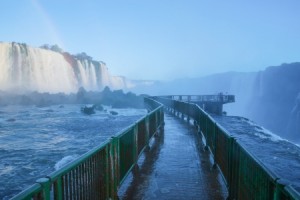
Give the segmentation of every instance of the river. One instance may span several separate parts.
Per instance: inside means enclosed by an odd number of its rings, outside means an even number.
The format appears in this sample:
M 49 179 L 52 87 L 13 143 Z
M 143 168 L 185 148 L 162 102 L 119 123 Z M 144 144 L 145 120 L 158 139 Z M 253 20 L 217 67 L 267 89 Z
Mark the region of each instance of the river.
M 106 107 L 106 111 L 97 111 L 96 114 L 88 115 L 81 113 L 80 108 L 84 105 L 56 105 L 47 107 L 25 106 L 6 106 L 0 107 L 0 199 L 8 199 L 33 184 L 35 180 L 44 176 L 50 173 L 108 139 L 136 121 L 148 112 L 144 109 L 113 109 Z M 117 112 L 118 115 L 109 114 L 112 110 Z

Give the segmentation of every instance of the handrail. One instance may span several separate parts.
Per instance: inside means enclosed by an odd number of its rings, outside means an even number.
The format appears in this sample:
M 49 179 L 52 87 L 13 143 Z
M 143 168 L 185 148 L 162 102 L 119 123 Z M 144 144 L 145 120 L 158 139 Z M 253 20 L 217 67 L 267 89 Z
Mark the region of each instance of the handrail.
M 261 162 L 253 155 L 247 151 L 247 149 L 235 138 L 220 125 L 209 115 L 197 105 L 192 103 L 182 101 L 174 100 L 174 98 L 169 96 L 167 97 L 155 97 L 155 99 L 165 105 L 165 108 L 174 113 L 182 117 L 186 116 L 188 120 L 193 117 L 194 123 L 198 128 L 199 133 L 203 135 L 207 146 L 213 155 L 214 161 L 221 171 L 227 185 L 229 192 L 229 199 L 272 199 L 276 200 L 283 199 L 300 199 L 300 194 L 290 185 L 284 183 L 277 175 L 273 173 Z
M 136 165 L 139 158 L 148 145 L 150 140 L 157 131 L 163 127 L 164 123 L 163 105 L 153 99 L 145 98 L 145 103 L 151 111 L 145 116 L 132 125 L 123 130 L 111 138 L 78 158 L 60 169 L 43 178 L 37 180 L 35 184 L 12 198 L 13 200 L 26 199 L 42 199 L 46 200 L 53 199 L 118 199 L 117 194 L 117 190 L 130 172 Z
M 184 101 L 193 102 L 217 102 L 228 103 L 235 102 L 235 97 L 234 95 L 230 95 L 221 93 L 214 95 L 167 95 L 161 96 L 159 97 L 168 98 L 174 100 Z

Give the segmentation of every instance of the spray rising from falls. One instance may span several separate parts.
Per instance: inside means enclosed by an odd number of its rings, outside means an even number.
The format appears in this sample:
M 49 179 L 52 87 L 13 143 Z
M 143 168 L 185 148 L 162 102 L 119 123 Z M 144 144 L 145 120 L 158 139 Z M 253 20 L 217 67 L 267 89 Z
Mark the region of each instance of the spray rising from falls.
M 0 90 L 5 91 L 10 91 L 18 93 L 22 92 L 31 91 L 55 93 L 63 92 L 64 93 L 68 93 L 77 92 L 78 88 L 83 87 L 87 90 L 97 91 L 98 90 L 102 90 L 106 85 L 112 89 L 126 89 L 132 87 L 133 85 L 130 81 L 123 77 L 111 76 L 105 64 L 106 63 L 94 61 L 90 59 L 80 59 L 67 53 L 61 53 L 39 48 L 28 47 L 26 44 L 10 43 L 0 43 Z

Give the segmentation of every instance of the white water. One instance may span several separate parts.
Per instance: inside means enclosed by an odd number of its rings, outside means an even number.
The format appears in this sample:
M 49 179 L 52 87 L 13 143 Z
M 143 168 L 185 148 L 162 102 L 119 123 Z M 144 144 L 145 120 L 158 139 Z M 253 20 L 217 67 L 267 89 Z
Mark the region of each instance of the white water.
M 68 155 L 70 156 L 66 156 L 64 157 L 56 163 L 54 167 L 56 171 L 57 170 L 61 168 L 70 162 L 74 160 L 79 156 L 77 155 Z
M 47 107 L 25 106 L 0 106 L 0 199 L 8 199 L 34 183 L 38 178 L 43 177 L 63 167 L 91 149 L 99 145 L 114 135 L 118 134 L 120 131 L 133 124 L 148 112 L 144 109 L 115 109 L 108 106 L 104 107 L 106 111 L 98 111 L 93 115 L 85 115 L 81 113 L 81 107 L 86 106 L 79 104 L 68 104 L 63 106 L 55 105 Z M 119 115 L 111 115 L 109 111 L 116 111 Z M 13 118 L 16 121 L 6 121 Z
M 261 126 L 250 120 L 245 118 L 241 118 L 241 121 L 248 123 L 250 126 L 255 127 L 253 128 L 257 131 L 253 134 L 256 136 L 260 137 L 262 139 L 269 139 L 274 142 L 283 141 L 289 141 L 285 139 L 284 139 L 267 129 L 262 126 Z
M 105 86 L 109 86 L 112 90 L 121 89 L 125 89 L 133 86 L 130 81 L 122 77 L 110 75 L 104 62 L 93 62 L 86 60 L 76 60 L 74 66 L 69 62 L 65 58 L 62 54 L 52 51 L 38 48 L 28 47 L 28 46 L 15 43 L 0 43 L 0 90 L 17 92 L 32 91 L 55 93 L 63 92 L 69 94 L 67 93 L 77 92 L 79 87 L 83 87 L 88 91 L 92 90 L 93 91 L 102 90 Z

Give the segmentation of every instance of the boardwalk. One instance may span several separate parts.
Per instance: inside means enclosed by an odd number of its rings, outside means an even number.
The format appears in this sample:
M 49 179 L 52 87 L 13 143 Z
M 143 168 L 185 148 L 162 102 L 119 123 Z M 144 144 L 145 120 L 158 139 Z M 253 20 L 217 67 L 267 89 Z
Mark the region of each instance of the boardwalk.
M 127 190 L 119 195 L 121 199 L 226 199 L 227 191 L 220 174 L 217 169 L 213 169 L 209 157 L 209 153 L 203 150 L 203 147 L 195 133 L 196 132 L 194 127 L 170 115 L 165 115 L 165 129 L 164 133 L 159 134 L 151 148 L 142 159 L 143 161 L 140 166 L 139 171 L 134 177 L 131 182 L 127 184 Z

